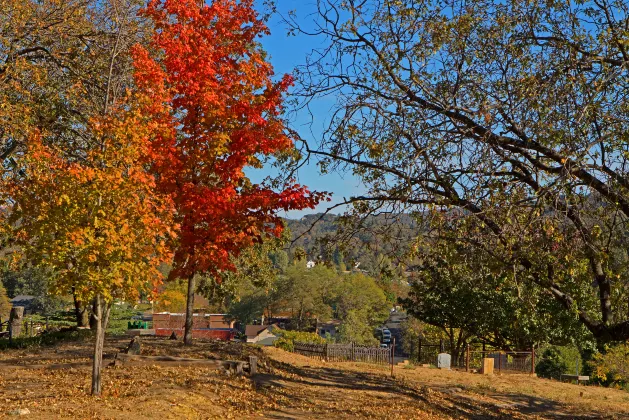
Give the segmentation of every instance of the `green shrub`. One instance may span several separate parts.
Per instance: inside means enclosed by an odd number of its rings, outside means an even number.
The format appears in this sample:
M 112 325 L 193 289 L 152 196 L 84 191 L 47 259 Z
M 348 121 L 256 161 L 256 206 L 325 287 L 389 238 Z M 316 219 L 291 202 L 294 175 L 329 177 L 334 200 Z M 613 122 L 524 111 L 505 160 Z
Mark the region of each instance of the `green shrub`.
M 11 344 L 8 339 L 0 339 L 0 350 L 26 348 L 44 346 L 51 346 L 63 341 L 78 341 L 93 337 L 91 330 L 78 330 L 73 328 L 52 332 L 46 332 L 33 337 L 20 337 L 13 339 Z
M 107 334 L 116 335 L 125 335 L 128 328 L 128 322 L 132 320 L 133 317 L 142 315 L 145 310 L 150 309 L 150 306 L 144 305 L 139 305 L 135 308 L 129 304 L 125 303 L 121 305 L 113 305 L 111 311 L 109 321 L 107 328 Z
M 550 347 L 545 349 L 535 368 L 536 373 L 540 377 L 552 379 L 560 379 L 561 374 L 567 370 L 567 363 L 558 348 Z
M 629 388 L 629 345 L 625 343 L 613 347 L 607 348 L 605 353 L 599 353 L 595 354 L 589 363 L 592 368 L 592 379 L 606 386 L 612 386 L 620 388 Z
M 277 329 L 273 332 L 279 336 L 278 340 L 275 341 L 274 346 L 282 349 L 288 351 L 294 351 L 294 342 L 300 342 L 320 344 L 326 343 L 326 340 L 317 334 L 316 333 L 295 331 L 290 331 Z

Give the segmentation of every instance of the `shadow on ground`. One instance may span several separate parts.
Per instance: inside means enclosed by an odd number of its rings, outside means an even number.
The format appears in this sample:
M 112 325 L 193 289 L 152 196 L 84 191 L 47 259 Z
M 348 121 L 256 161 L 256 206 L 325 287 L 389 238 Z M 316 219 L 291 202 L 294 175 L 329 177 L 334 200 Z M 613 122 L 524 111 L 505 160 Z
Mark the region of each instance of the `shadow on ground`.
M 390 378 L 384 370 L 382 375 L 323 367 L 312 368 L 307 366 L 301 367 L 273 360 L 270 365 L 275 369 L 290 373 L 287 375 L 278 375 L 268 374 L 258 375 L 255 379 L 257 389 L 262 392 L 268 387 L 281 388 L 289 396 L 299 401 L 299 396 L 292 395 L 291 390 L 301 389 L 316 393 L 319 406 L 338 401 L 339 391 L 356 391 L 370 395 L 387 394 L 389 399 L 413 402 L 419 410 L 460 419 L 496 419 L 519 418 L 572 419 L 612 418 L 596 413 L 576 413 L 563 404 L 551 400 L 527 395 L 493 392 L 478 394 L 469 389 L 453 388 L 433 388 L 400 379 Z M 280 419 L 307 418 L 300 415 L 289 406 L 284 409 L 267 414 L 267 418 Z M 345 414 L 351 416 L 352 412 L 344 412 L 342 407 L 336 407 L 336 411 L 341 417 Z

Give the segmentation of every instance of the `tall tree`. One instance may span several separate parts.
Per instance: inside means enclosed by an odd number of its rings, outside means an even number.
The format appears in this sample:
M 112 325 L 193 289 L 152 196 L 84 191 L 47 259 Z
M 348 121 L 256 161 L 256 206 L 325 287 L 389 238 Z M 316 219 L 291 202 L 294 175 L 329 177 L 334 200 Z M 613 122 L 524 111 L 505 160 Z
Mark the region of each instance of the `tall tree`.
M 256 39 L 269 31 L 253 9 L 253 0 L 215 0 L 209 5 L 201 4 L 196 0 L 165 1 L 151 0 L 143 13 L 152 19 L 155 29 L 151 49 L 138 47 L 135 52 L 136 82 L 150 96 L 144 111 L 154 119 L 156 126 L 153 144 L 153 169 L 158 176 L 159 188 L 171 195 L 176 207 L 176 217 L 181 232 L 176 247 L 172 276 L 188 280 L 188 295 L 184 341 L 191 344 L 195 275 L 201 274 L 218 278 L 219 272 L 235 268 L 231 258 L 267 233 L 279 235 L 283 226 L 276 214 L 279 210 L 300 209 L 313 206 L 322 196 L 288 180 L 276 192 L 269 183 L 254 184 L 244 175 L 245 166 L 260 168 L 266 156 L 293 153 L 293 143 L 287 135 L 281 117 L 283 94 L 292 82 L 287 75 L 278 83 L 272 82 L 273 71 Z
M 318 264 L 309 270 L 304 262 L 300 261 L 289 267 L 279 279 L 276 288 L 277 292 L 276 299 L 273 303 L 276 308 L 286 312 L 290 312 L 296 328 L 300 330 L 310 326 L 312 319 L 327 320 L 333 316 L 332 306 L 337 296 L 339 279 L 336 271 L 322 264 Z
M 91 119 L 108 115 L 114 104 L 119 104 L 133 84 L 132 59 L 128 53 L 131 46 L 144 39 L 146 32 L 144 24 L 148 19 L 139 19 L 137 15 L 142 0 L 42 0 L 0 0 L 0 8 L 3 12 L 0 18 L 0 160 L 5 160 L 3 170 L 12 170 L 20 156 L 25 153 L 35 129 L 44 146 L 54 146 L 56 151 L 70 161 L 80 161 L 95 147 L 100 147 L 100 139 L 92 130 Z M 87 303 L 75 298 L 78 326 L 87 326 Z M 12 238 L 8 236 L 2 245 L 10 248 Z
M 452 243 L 465 243 L 503 267 L 515 269 L 518 277 L 549 292 L 567 313 L 575 314 L 599 341 L 629 339 L 627 254 L 629 211 L 629 159 L 627 94 L 629 5 L 623 1 L 584 1 L 514 0 L 509 2 L 449 0 L 319 0 L 318 35 L 326 38 L 325 48 L 311 55 L 299 78 L 305 100 L 335 94 L 339 99 L 320 147 L 310 150 L 325 158 L 324 165 L 353 170 L 369 188 L 364 196 L 352 198 L 357 216 L 380 212 L 414 212 L 422 222 L 445 215 L 457 220 L 452 229 L 428 230 L 434 223 L 425 223 L 427 233 Z M 586 269 L 586 275 L 573 268 L 575 264 Z
M 91 150 L 80 163 L 69 161 L 53 148 L 43 145 L 38 137 L 30 139 L 27 151 L 19 160 L 19 168 L 13 177 L 4 180 L 2 187 L 4 202 L 12 207 L 6 225 L 22 249 L 26 260 L 49 269 L 54 276 L 51 280 L 51 292 L 61 294 L 73 293 L 82 301 L 94 301 L 96 327 L 92 377 L 92 395 L 100 394 L 103 343 L 112 303 L 116 299 L 137 301 L 140 290 L 153 290 L 163 277 L 158 269 L 160 263 L 168 261 L 171 256 L 166 245 L 171 226 L 172 210 L 168 196 L 160 197 L 155 191 L 154 177 L 145 172 L 146 156 L 148 152 L 148 132 L 142 116 L 128 108 L 93 123 L 92 132 L 101 138 L 101 147 Z
M 589 336 L 586 329 L 569 313 L 562 311 L 559 303 L 543 289 L 519 277 L 513 268 L 503 269 L 490 258 L 454 246 L 450 243 L 437 243 L 433 242 L 424 247 L 421 253 L 422 267 L 415 273 L 409 296 L 401 301 L 410 314 L 427 324 L 437 327 L 450 337 L 452 349 L 463 349 L 469 338 L 474 337 L 499 348 L 517 350 L 528 350 L 537 344 L 551 342 L 558 345 L 564 345 L 577 338 L 584 342 Z

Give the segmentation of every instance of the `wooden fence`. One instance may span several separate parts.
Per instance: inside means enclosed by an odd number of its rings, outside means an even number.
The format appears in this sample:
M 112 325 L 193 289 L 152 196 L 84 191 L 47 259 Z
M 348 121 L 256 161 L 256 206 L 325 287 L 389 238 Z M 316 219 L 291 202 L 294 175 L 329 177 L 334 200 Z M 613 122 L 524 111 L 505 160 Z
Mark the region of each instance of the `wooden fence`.
M 337 362 L 347 361 L 362 362 L 377 364 L 387 364 L 391 363 L 392 357 L 392 349 L 388 348 L 358 346 L 354 344 L 316 344 L 310 343 L 294 342 L 294 352 L 300 354 L 310 357 L 328 361 Z

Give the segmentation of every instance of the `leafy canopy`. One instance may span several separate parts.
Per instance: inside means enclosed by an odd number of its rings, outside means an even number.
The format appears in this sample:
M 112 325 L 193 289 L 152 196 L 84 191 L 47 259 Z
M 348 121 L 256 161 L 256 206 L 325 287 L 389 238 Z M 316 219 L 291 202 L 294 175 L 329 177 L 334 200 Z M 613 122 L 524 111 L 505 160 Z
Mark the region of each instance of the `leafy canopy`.
M 245 167 L 260 167 L 267 156 L 293 153 L 293 143 L 285 133 L 285 127 L 280 115 L 282 111 L 282 96 L 293 81 L 287 75 L 278 83 L 272 82 L 273 71 L 256 39 L 269 31 L 254 10 L 252 0 L 239 1 L 216 0 L 200 8 L 197 0 L 163 1 L 151 0 L 143 12 L 154 24 L 155 30 L 151 45 L 146 48 L 139 46 L 134 51 L 135 79 L 139 89 L 148 93 L 143 111 L 153 122 L 151 150 L 152 168 L 158 176 L 158 188 L 172 198 L 180 231 L 175 251 L 172 277 L 190 278 L 196 273 L 205 273 L 218 276 L 219 272 L 235 268 L 232 258 L 268 233 L 279 235 L 282 229 L 282 222 L 276 215 L 277 211 L 312 207 L 323 197 L 289 181 L 277 192 L 267 184 L 253 184 L 244 174 Z
M 154 178 L 144 170 L 148 134 L 144 118 L 138 112 L 126 111 L 111 117 L 92 121 L 92 130 L 100 136 L 101 146 L 90 150 L 81 162 L 67 161 L 57 149 L 43 145 L 37 134 L 30 139 L 27 152 L 20 160 L 20 170 L 3 182 L 2 189 L 6 201 L 13 204 L 6 225 L 21 247 L 25 258 L 35 264 L 49 268 L 54 276 L 51 286 L 54 293 L 65 294 L 73 290 L 82 301 L 89 301 L 99 295 L 107 302 L 117 299 L 138 299 L 140 289 L 153 290 L 162 278 L 158 266 L 172 255 L 165 242 L 173 237 L 171 222 L 172 206 L 168 198 L 156 194 Z

